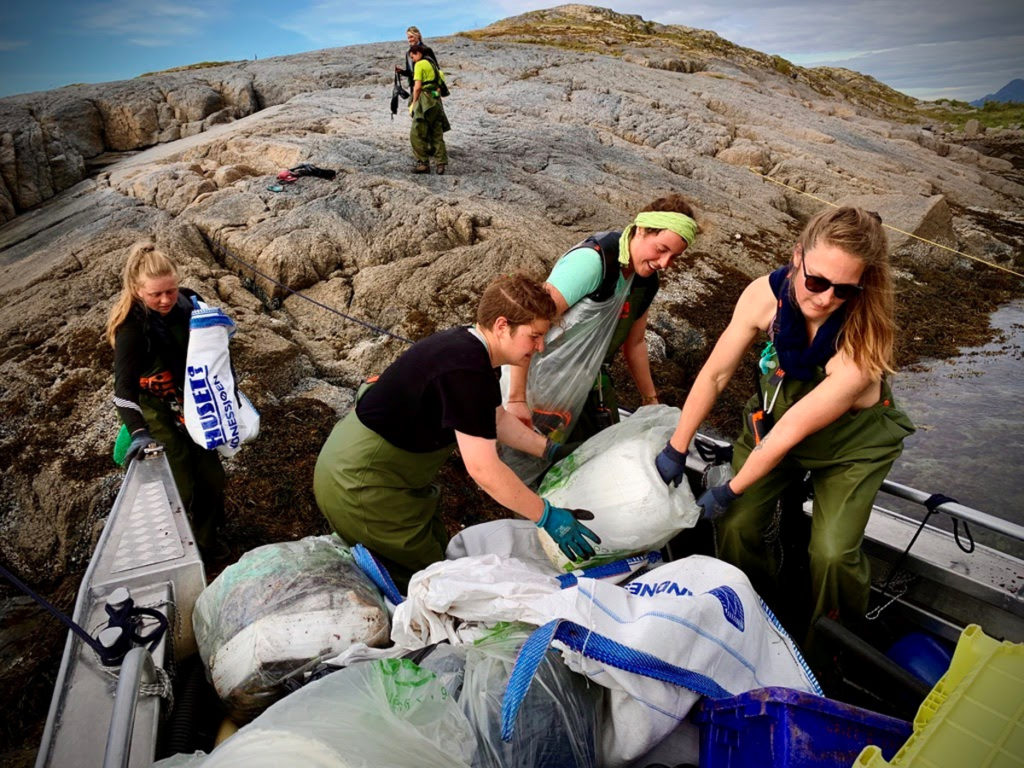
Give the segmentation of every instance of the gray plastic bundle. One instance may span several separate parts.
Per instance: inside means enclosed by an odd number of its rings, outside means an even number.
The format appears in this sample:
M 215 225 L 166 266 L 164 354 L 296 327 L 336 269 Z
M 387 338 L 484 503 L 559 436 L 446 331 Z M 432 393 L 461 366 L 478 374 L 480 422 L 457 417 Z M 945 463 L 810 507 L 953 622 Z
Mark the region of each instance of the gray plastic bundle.
M 238 562 L 228 568 L 198 597 L 193 618 L 198 648 L 214 686 L 235 722 L 246 723 L 294 687 L 291 683 L 323 660 L 341 652 L 357 641 L 377 648 L 389 643 L 390 619 L 379 591 L 354 562 L 348 547 L 335 535 L 264 545 L 244 554 Z
M 419 659 L 420 666 L 434 670 L 456 696 L 476 736 L 476 746 L 472 760 L 472 768 L 594 768 L 597 764 L 597 720 L 604 689 L 590 684 L 580 675 L 569 670 L 554 649 L 549 650 L 529 688 L 511 742 L 501 741 L 502 700 L 517 655 L 532 626 L 499 628 L 491 637 L 471 645 L 437 645 L 433 652 Z M 465 671 L 460 679 L 453 669 L 461 658 Z

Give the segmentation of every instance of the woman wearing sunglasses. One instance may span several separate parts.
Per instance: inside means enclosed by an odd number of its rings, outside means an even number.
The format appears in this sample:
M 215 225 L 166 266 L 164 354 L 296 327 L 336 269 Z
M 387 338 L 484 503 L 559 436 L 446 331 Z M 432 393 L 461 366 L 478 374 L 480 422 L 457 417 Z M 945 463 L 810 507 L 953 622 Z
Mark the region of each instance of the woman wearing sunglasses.
M 810 547 L 812 622 L 820 615 L 837 613 L 841 619 L 854 620 L 866 612 L 870 584 L 869 563 L 859 548 L 875 495 L 914 427 L 906 415 L 896 408 L 885 376 L 891 372 L 894 337 L 893 296 L 886 237 L 878 215 L 846 206 L 827 210 L 814 217 L 803 230 L 789 264 L 752 282 L 740 296 L 730 322 L 697 377 L 683 407 L 677 428 L 655 463 L 665 483 L 681 481 L 687 447 L 754 340 L 763 333 L 769 337 L 759 360 L 759 391 L 746 405 L 743 430 L 734 447 L 733 480 L 709 490 L 698 500 L 705 518 L 715 519 L 718 555 L 744 570 L 762 595 L 773 603 L 774 558 L 764 539 L 780 495 L 791 482 L 800 482 L 809 471 L 814 493 Z

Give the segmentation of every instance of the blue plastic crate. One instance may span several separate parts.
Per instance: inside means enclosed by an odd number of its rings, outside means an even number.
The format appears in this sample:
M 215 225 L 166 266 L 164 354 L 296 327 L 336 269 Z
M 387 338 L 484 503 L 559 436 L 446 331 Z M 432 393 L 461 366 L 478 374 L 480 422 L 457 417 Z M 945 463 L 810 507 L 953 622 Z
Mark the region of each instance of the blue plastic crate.
M 821 768 L 852 765 L 865 745 L 874 744 L 887 756 L 895 754 L 913 732 L 911 723 L 815 695 L 781 687 L 759 689 L 726 699 L 716 700 L 705 699 L 692 717 L 700 728 L 700 768 Z

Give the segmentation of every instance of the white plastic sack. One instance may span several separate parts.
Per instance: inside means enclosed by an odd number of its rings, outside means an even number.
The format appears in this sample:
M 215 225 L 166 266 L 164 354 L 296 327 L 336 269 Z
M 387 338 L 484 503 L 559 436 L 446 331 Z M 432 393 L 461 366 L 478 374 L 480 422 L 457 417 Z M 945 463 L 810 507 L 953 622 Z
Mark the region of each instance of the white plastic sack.
M 312 682 L 272 706 L 258 718 L 216 747 L 210 754 L 180 755 L 155 763 L 153 768 L 283 768 L 290 765 L 314 768 L 469 768 L 476 741 L 469 723 L 456 702 L 434 674 L 407 660 L 389 660 L 361 663 Z
M 541 484 L 539 494 L 557 507 L 590 510 L 595 519 L 584 523 L 602 539 L 594 546 L 595 558 L 579 564 L 568 560 L 548 534 L 541 529 L 537 529 L 546 553 L 556 567 L 565 570 L 618 559 L 639 552 L 659 549 L 682 530 L 693 526 L 701 514 L 688 484 L 684 482 L 677 487 L 666 485 L 655 468 L 655 459 L 675 429 L 679 416 L 679 409 L 663 405 L 641 407 L 631 416 L 595 435 L 548 472 Z
M 348 547 L 337 536 L 322 536 L 261 546 L 244 554 L 200 594 L 192 616 L 200 655 L 210 672 L 213 685 L 237 722 L 247 722 L 286 692 L 286 682 L 305 673 L 324 659 L 338 654 L 356 642 L 378 647 L 387 643 L 391 623 L 380 593 L 354 562 Z
M 653 551 L 625 558 L 621 560 L 566 572 L 560 572 L 554 567 L 537 534 L 537 528 L 534 522 L 517 518 L 490 521 L 465 528 L 450 540 L 446 550 L 446 559 L 450 560 L 470 556 L 492 554 L 520 561 L 534 571 L 544 574 L 555 575 L 563 586 L 572 585 L 575 579 L 584 577 L 601 579 L 616 583 L 623 581 L 639 571 L 662 562 L 660 553 Z
M 193 299 L 196 306 L 191 315 L 189 344 L 187 349 L 184 401 L 185 427 L 195 443 L 209 450 L 217 449 L 224 457 L 234 456 L 243 443 L 255 439 L 259 432 L 260 422 L 259 414 L 246 397 L 238 390 L 230 360 L 229 341 L 235 330 L 235 324 L 222 310 Z
M 580 627 L 583 639 L 582 652 L 555 636 L 554 644 L 571 668 L 610 690 L 606 705 L 603 744 L 603 764 L 623 765 L 645 753 L 674 731 L 704 691 L 728 696 L 767 686 L 783 686 L 820 694 L 820 689 L 798 651 L 739 570 L 714 558 L 695 556 L 656 567 L 622 586 L 582 577 L 574 588 L 559 589 L 556 580 L 534 573 L 524 563 L 488 555 L 434 563 L 411 579 L 408 599 L 395 610 L 392 638 L 407 647 L 420 647 L 446 639 L 457 641 L 484 635 L 484 628 L 502 621 L 523 621 L 539 627 Z M 602 644 L 629 650 L 627 657 L 652 659 L 687 673 L 690 686 L 669 683 L 612 663 L 614 654 L 599 662 L 587 656 L 588 641 L 592 650 Z

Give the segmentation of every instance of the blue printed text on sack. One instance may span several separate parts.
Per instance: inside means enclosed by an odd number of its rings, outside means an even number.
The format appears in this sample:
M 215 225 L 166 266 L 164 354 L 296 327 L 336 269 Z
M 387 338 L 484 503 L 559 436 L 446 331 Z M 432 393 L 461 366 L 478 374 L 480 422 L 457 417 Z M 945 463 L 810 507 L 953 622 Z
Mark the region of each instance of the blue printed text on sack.
M 693 593 L 685 587 L 680 585 L 673 581 L 664 581 L 654 584 L 649 584 L 636 582 L 632 582 L 623 587 L 629 592 L 640 597 L 653 596 L 661 594 L 667 594 L 679 596 L 692 596 Z
M 191 393 L 204 435 L 204 440 L 207 450 L 229 442 L 233 448 L 240 444 L 239 430 L 236 414 L 229 394 L 221 381 L 215 375 L 212 389 L 209 380 L 209 370 L 207 366 L 188 366 L 187 373 Z M 223 417 L 219 411 L 217 405 L 218 399 L 223 410 Z M 226 437 L 224 431 L 225 425 L 230 433 L 230 438 Z

